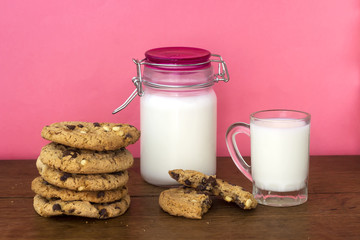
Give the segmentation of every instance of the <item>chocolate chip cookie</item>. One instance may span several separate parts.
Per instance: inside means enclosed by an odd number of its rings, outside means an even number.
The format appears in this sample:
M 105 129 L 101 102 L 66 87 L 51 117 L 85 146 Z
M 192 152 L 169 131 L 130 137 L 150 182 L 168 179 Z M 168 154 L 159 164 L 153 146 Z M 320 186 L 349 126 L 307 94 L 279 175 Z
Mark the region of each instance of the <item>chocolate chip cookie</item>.
M 113 173 L 99 174 L 74 174 L 65 172 L 52 168 L 41 162 L 39 157 L 36 162 L 37 167 L 41 176 L 49 183 L 58 187 L 72 190 L 81 191 L 99 191 L 110 190 L 119 188 L 123 186 L 128 182 L 129 177 L 127 170 Z
M 111 151 L 98 151 L 74 148 L 53 142 L 51 142 L 42 148 L 39 157 L 40 161 L 52 168 L 58 169 L 65 172 L 72 173 L 88 174 L 107 173 L 122 171 L 128 169 L 133 165 L 134 161 L 132 154 L 124 148 Z
M 35 210 L 40 216 L 47 217 L 62 215 L 69 215 L 85 217 L 91 218 L 104 219 L 116 217 L 124 214 L 129 207 L 130 203 L 130 196 L 126 195 L 121 199 L 117 201 L 110 203 L 92 203 L 88 201 L 65 201 L 58 199 L 53 200 L 49 200 L 39 195 L 35 195 L 34 199 L 33 204 Z
M 106 123 L 93 123 L 87 122 L 69 121 L 67 122 L 59 122 L 46 126 L 42 129 L 41 136 L 46 139 L 55 142 L 68 146 L 76 148 L 94 150 L 100 151 L 120 149 L 136 142 L 140 136 L 140 131 L 135 128 L 135 127 L 128 124 Z
M 179 169 L 175 169 L 177 170 L 173 170 L 169 171 L 169 175 L 178 182 L 186 186 L 191 187 L 197 190 L 198 191 L 205 191 L 211 193 L 217 189 L 213 188 L 217 185 L 216 178 L 216 176 L 209 176 L 197 171 L 191 170 L 186 170 L 186 171 Z
M 186 186 L 191 187 L 197 190 L 206 191 L 213 195 L 222 197 L 225 201 L 230 202 L 235 202 L 240 208 L 245 209 L 251 209 L 256 208 L 257 204 L 256 200 L 251 193 L 245 191 L 239 186 L 233 185 L 221 179 L 219 179 L 214 176 L 209 176 L 202 173 L 196 171 L 190 170 L 177 169 L 169 171 L 169 175 L 174 179 L 180 183 Z
M 165 190 L 161 193 L 159 197 L 159 205 L 163 210 L 171 215 L 178 216 L 182 216 L 187 218 L 196 219 L 201 219 L 202 217 L 208 210 L 211 206 L 212 202 L 209 195 L 198 192 L 192 188 L 182 187 L 173 188 Z
M 32 182 L 31 189 L 37 194 L 49 200 L 54 198 L 58 198 L 64 201 L 69 201 L 80 200 L 87 201 L 95 203 L 100 203 L 113 202 L 118 200 L 122 198 L 128 194 L 128 190 L 126 186 L 121 187 L 117 189 L 105 191 L 76 191 L 63 188 L 60 188 L 50 184 L 41 177 L 36 177 Z

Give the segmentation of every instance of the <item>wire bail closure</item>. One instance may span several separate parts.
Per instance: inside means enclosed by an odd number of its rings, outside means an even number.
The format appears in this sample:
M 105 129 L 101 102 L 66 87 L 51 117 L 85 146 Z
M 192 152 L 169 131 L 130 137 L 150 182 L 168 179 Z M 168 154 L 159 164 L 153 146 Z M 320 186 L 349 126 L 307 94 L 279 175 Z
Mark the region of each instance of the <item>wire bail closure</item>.
M 214 82 L 222 81 L 226 82 L 225 83 L 229 81 L 230 79 L 226 63 L 225 63 L 220 55 L 215 54 L 211 54 L 211 56 L 220 58 L 218 59 L 220 60 L 213 59 L 209 61 L 211 62 L 215 62 L 219 63 L 218 66 L 218 73 L 216 74 L 214 74 Z
M 132 78 L 132 81 L 136 88 L 124 103 L 113 111 L 112 114 L 115 114 L 127 107 L 132 100 L 138 95 L 139 97 L 143 96 L 144 92 L 143 91 L 143 85 L 142 87 L 143 82 L 141 69 L 141 65 L 145 65 L 170 67 L 179 66 L 177 67 L 195 66 L 199 65 L 208 64 L 209 62 L 213 62 L 218 63 L 218 73 L 214 74 L 214 78 L 213 81 L 217 83 L 220 81 L 227 82 L 231 79 L 230 78 L 228 71 L 227 66 L 225 62 L 220 55 L 215 54 L 211 54 L 212 57 L 216 57 L 219 59 L 211 59 L 208 61 L 202 63 L 190 64 L 159 64 L 147 62 L 146 63 L 145 59 L 139 61 L 135 59 L 132 59 L 133 61 L 136 65 L 137 72 L 137 76 Z M 195 87 L 199 85 L 189 85 L 191 86 L 186 86 L 189 87 Z

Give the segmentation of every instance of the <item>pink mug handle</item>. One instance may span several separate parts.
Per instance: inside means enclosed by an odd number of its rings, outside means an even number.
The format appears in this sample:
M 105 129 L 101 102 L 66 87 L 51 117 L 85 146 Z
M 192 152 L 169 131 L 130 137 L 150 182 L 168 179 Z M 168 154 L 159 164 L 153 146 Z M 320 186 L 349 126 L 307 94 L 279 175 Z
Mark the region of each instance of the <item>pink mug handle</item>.
M 231 125 L 228 129 L 226 133 L 226 142 L 228 150 L 233 161 L 239 170 L 252 182 L 251 170 L 251 166 L 247 164 L 241 155 L 239 150 L 238 149 L 236 142 L 235 136 L 240 133 L 244 133 L 250 137 L 250 125 L 245 123 L 239 122 Z

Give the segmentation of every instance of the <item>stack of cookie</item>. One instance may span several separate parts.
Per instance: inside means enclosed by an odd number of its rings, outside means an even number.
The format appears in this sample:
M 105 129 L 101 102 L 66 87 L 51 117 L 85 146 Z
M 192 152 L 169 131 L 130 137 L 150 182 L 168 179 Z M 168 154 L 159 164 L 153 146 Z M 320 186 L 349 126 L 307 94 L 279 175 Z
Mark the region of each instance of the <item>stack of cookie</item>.
M 256 208 L 257 202 L 253 195 L 249 192 L 243 190 L 242 187 L 231 184 L 221 179 L 219 179 L 214 176 L 209 176 L 197 171 L 191 170 L 174 169 L 169 171 L 169 175 L 175 180 L 184 186 L 165 190 L 159 195 L 159 204 L 162 209 L 171 215 L 195 219 L 201 219 L 204 214 L 208 211 L 212 203 L 210 196 L 218 196 L 227 202 L 234 202 L 242 209 L 247 210 Z
M 127 170 L 133 165 L 133 156 L 125 147 L 136 142 L 140 136 L 140 132 L 133 126 L 126 124 L 104 123 L 74 122 L 59 122 L 44 127 L 41 133 L 42 137 L 52 142 L 43 147 L 36 163 L 40 176 L 34 179 L 32 183 L 32 190 L 37 194 L 34 198 L 34 209 L 40 215 L 46 217 L 60 215 L 70 215 L 103 219 L 119 216 L 126 212 L 130 204 L 130 197 L 128 193 L 127 184 L 129 178 Z

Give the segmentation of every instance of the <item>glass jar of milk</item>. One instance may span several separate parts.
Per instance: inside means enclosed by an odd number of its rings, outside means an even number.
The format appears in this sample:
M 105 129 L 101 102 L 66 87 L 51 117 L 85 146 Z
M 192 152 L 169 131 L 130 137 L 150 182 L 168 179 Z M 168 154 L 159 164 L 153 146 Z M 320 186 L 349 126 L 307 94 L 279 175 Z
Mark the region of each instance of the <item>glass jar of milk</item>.
M 172 185 L 177 183 L 169 176 L 168 171 L 174 169 L 187 169 L 196 170 L 209 175 L 216 175 L 216 144 L 217 122 L 217 97 L 212 87 L 216 81 L 228 81 L 228 75 L 225 63 L 219 55 L 212 55 L 209 51 L 197 48 L 181 47 L 153 48 L 145 53 L 145 59 L 140 61 L 133 60 L 138 66 L 138 76 L 132 79 L 137 88 L 136 93 L 141 96 L 140 103 L 140 125 L 141 134 L 140 145 L 141 149 L 140 162 L 140 169 L 143 179 L 149 183 L 156 185 Z M 219 70 L 218 74 L 213 74 L 212 62 L 219 62 Z M 221 60 L 210 60 L 214 56 Z M 144 66 L 142 75 L 140 65 Z

